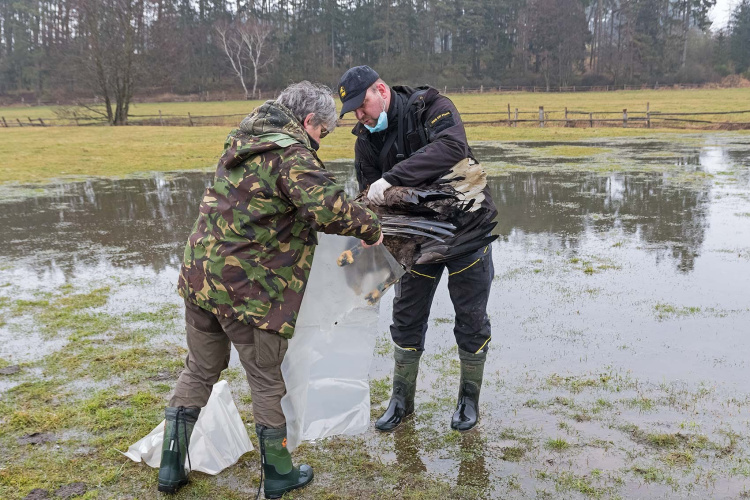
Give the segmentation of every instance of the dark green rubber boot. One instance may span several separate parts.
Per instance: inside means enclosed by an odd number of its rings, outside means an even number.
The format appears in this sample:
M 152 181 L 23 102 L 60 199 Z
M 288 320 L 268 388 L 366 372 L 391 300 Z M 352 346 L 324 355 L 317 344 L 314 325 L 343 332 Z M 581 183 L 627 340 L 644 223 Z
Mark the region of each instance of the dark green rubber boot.
M 395 363 L 393 381 L 393 392 L 388 407 L 385 412 L 375 423 L 375 428 L 380 431 L 385 432 L 391 431 L 400 425 L 404 418 L 414 412 L 414 402 L 421 351 L 403 349 L 396 346 L 394 352 Z
M 200 408 L 174 407 L 167 407 L 165 413 L 165 428 L 161 460 L 158 478 L 158 491 L 172 494 L 188 482 L 187 473 L 185 469 L 186 456 L 189 463 L 188 448 L 191 434 L 200 413 Z
M 461 376 L 460 380 L 457 407 L 451 422 L 451 428 L 460 431 L 467 431 L 475 426 L 479 418 L 478 403 L 483 377 L 484 367 L 487 355 L 486 351 L 477 353 L 472 353 L 459 349 L 459 356 L 461 368 Z
M 256 431 L 260 445 L 264 476 L 264 494 L 266 499 L 280 499 L 285 492 L 304 487 L 313 480 L 313 470 L 310 466 L 303 464 L 298 467 L 293 466 L 291 456 L 286 447 L 286 427 L 272 429 L 256 424 Z

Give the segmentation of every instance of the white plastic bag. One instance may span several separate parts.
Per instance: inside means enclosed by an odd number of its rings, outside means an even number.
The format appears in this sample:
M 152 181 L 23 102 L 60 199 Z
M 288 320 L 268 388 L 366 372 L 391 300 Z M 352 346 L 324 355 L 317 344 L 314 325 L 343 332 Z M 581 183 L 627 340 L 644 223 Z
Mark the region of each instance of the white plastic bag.
M 206 406 L 202 409 L 190 439 L 189 452 L 192 469 L 214 475 L 235 463 L 245 453 L 253 450 L 246 428 L 233 401 L 227 382 L 223 380 L 213 386 L 213 391 Z M 130 446 L 124 455 L 137 462 L 143 461 L 151 467 L 158 468 L 160 464 L 164 429 L 164 420 L 142 439 Z M 184 468 L 189 469 L 187 459 Z
M 358 239 L 320 234 L 308 284 L 297 321 L 294 336 L 289 342 L 289 347 L 281 367 L 287 391 L 281 402 L 287 422 L 287 447 L 291 452 L 304 440 L 312 440 L 339 434 L 355 435 L 366 431 L 370 422 L 369 371 L 373 356 L 378 316 L 377 302 L 386 288 L 396 281 L 404 272 L 382 245 L 364 249 Z M 347 249 L 354 249 L 354 262 L 345 266 L 338 265 L 339 256 Z

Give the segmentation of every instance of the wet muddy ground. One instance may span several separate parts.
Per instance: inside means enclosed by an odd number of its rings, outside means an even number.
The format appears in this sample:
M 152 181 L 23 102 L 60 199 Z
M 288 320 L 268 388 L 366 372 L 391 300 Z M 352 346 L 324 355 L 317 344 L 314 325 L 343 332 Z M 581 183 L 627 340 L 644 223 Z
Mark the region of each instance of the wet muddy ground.
M 314 485 L 292 497 L 539 498 L 734 498 L 750 496 L 750 222 L 750 135 L 719 134 L 662 141 L 652 134 L 648 138 L 567 143 L 478 143 L 473 149 L 490 174 L 490 185 L 500 213 L 493 253 L 496 273 L 489 309 L 494 331 L 481 400 L 482 421 L 477 430 L 459 435 L 448 427 L 457 392 L 458 362 L 452 332 L 452 308 L 444 282 L 435 296 L 414 417 L 394 434 L 331 439 L 302 446 L 297 454 L 317 468 Z M 210 173 L 147 174 L 137 178 L 54 184 L 40 188 L 7 185 L 0 190 L 0 312 L 0 497 L 23 498 L 38 487 L 51 493 L 73 484 L 88 497 L 147 498 L 155 489 L 155 471 L 128 461 L 117 454 L 157 424 L 184 357 L 180 301 L 175 292 L 178 263 Z M 258 484 L 258 454 L 254 451 L 216 478 L 198 473 L 179 498 L 239 498 L 254 494 Z M 373 417 L 378 415 L 389 395 L 392 347 L 388 335 L 391 293 L 381 304 L 380 332 L 372 372 Z M 241 412 L 250 419 L 250 394 L 237 363 L 226 374 Z M 329 164 L 352 192 L 356 187 L 349 161 Z

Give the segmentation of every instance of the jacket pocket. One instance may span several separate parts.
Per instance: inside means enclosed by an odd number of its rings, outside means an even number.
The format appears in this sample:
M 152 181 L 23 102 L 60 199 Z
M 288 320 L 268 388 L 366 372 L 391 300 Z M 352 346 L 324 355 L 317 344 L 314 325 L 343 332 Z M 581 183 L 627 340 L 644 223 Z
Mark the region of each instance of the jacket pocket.
M 253 334 L 254 339 L 256 363 L 259 368 L 269 368 L 279 366 L 283 360 L 288 348 L 288 340 L 275 333 L 271 333 L 266 331 L 255 328 Z

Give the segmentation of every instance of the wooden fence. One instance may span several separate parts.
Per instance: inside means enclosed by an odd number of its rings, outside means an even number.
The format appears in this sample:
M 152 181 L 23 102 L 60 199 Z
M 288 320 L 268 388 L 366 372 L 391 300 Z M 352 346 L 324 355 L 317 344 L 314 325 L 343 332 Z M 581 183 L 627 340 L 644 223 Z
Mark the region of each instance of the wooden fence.
M 733 130 L 750 129 L 750 121 L 739 121 L 709 120 L 700 118 L 750 114 L 750 110 L 699 112 L 666 112 L 650 110 L 650 104 L 646 103 L 645 110 L 585 111 L 565 108 L 561 110 L 545 110 L 543 106 L 539 106 L 538 110 L 526 111 L 513 108 L 509 102 L 505 109 L 496 111 L 470 112 L 461 113 L 465 125 L 469 126 L 490 125 L 494 126 L 583 127 L 685 128 L 714 129 L 729 129 Z M 189 112 L 185 115 L 163 114 L 160 110 L 157 115 L 129 115 L 129 125 L 156 126 L 236 126 L 246 114 L 214 115 L 193 115 Z M 87 126 L 108 124 L 104 118 L 79 117 L 67 118 L 37 118 L 27 117 L 27 122 L 18 118 L 10 120 L 0 116 L 0 126 L 4 127 Z M 356 122 L 351 119 L 339 121 L 340 126 L 354 126 Z
M 467 93 L 471 94 L 482 93 L 516 92 L 549 93 L 574 92 L 605 92 L 624 91 L 647 90 L 690 90 L 706 88 L 706 84 L 684 84 L 662 85 L 657 83 L 653 85 L 648 84 L 638 85 L 602 85 L 586 86 L 582 85 L 560 86 L 536 86 L 510 85 L 467 87 L 463 86 L 459 87 L 443 87 L 443 94 L 460 94 Z
M 686 90 L 714 88 L 716 84 L 656 84 L 626 85 L 578 85 L 558 86 L 520 85 L 490 85 L 450 87 L 442 86 L 443 94 L 517 92 L 548 93 L 573 92 L 605 92 L 643 90 Z M 133 98 L 132 103 L 179 102 L 243 101 L 247 99 L 244 93 L 224 90 L 208 91 L 192 94 L 174 94 L 172 89 L 167 87 L 141 88 L 141 94 Z M 79 97 L 74 100 L 45 100 L 31 96 L 21 96 L 15 100 L 8 96 L 1 96 L 0 105 L 5 106 L 18 104 L 32 106 L 48 106 L 71 105 L 75 103 L 84 103 L 90 105 L 96 105 L 101 104 L 102 100 L 98 98 L 85 98 Z M 250 98 L 259 100 L 276 98 L 281 90 L 265 90 Z

